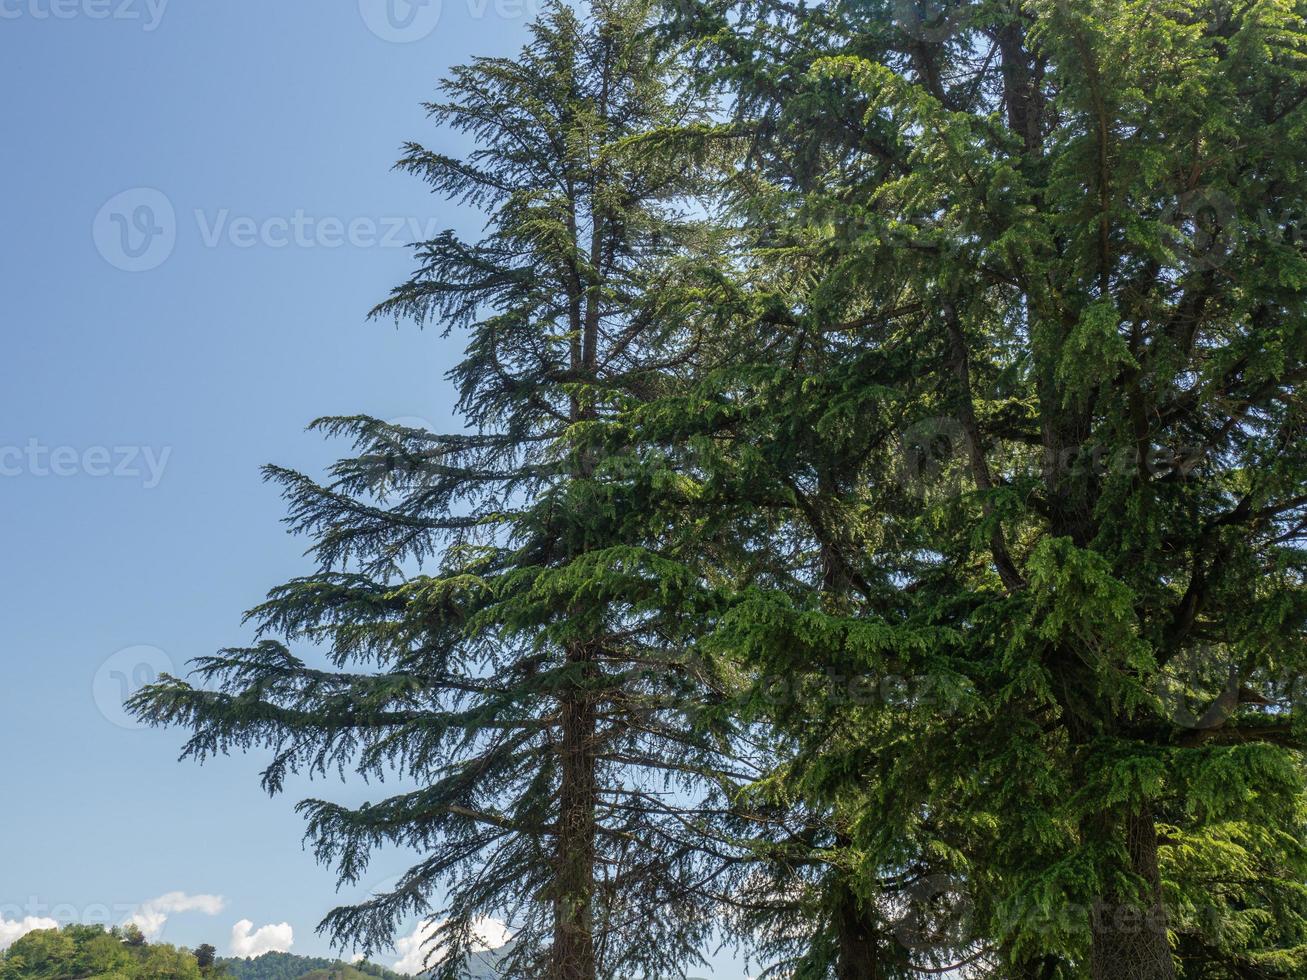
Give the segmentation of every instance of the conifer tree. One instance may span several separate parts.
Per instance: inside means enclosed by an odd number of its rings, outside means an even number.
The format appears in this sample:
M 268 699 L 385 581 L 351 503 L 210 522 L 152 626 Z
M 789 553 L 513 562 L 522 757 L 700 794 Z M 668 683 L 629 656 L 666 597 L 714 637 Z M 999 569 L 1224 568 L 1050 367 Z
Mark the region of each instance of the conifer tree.
M 784 579 L 764 570 L 706 630 L 708 644 L 750 658 L 761 674 L 923 679 L 899 698 L 787 700 L 769 712 L 800 746 L 778 778 L 813 805 L 853 815 L 838 849 L 861 907 L 874 920 L 903 909 L 894 883 L 917 877 L 936 907 L 968 906 L 954 927 L 906 936 L 915 956 L 951 952 L 994 976 L 1124 978 L 1301 975 L 1307 929 L 1301 681 L 1307 662 L 1303 537 L 1307 534 L 1307 441 L 1299 386 L 1307 373 L 1306 263 L 1301 233 L 1307 37 L 1302 2 L 982 2 L 953 4 L 869 3 L 812 8 L 729 2 L 692 5 L 684 21 L 738 95 L 739 118 L 708 138 L 752 140 L 753 187 L 739 209 L 756 233 L 758 267 L 728 300 L 759 344 L 673 409 L 649 414 L 651 430 L 713 447 L 699 463 L 724 538 L 763 507 L 773 519 L 757 550 L 797 557 Z M 881 977 L 900 953 L 885 943 L 854 962 L 831 951 L 832 975 Z
M 642 0 L 599 0 L 585 15 L 552 3 L 518 58 L 482 58 L 454 71 L 429 111 L 435 120 L 471 137 L 476 147 L 462 159 L 410 144 L 398 166 L 426 181 L 440 198 L 481 208 L 490 224 L 479 242 L 447 232 L 417 248 L 419 268 L 374 314 L 467 331 L 467 355 L 451 373 L 470 431 L 446 436 L 361 417 L 322 419 L 314 427 L 356 444 L 326 484 L 275 466 L 267 474 L 285 488 L 293 529 L 310 536 L 318 571 L 279 587 L 251 614 L 261 641 L 198 661 L 199 686 L 168 677 L 132 702 L 143 719 L 192 729 L 184 755 L 201 760 L 236 749 L 272 749 L 263 784 L 275 794 L 292 772 L 398 775 L 412 788 L 361 806 L 306 799 L 307 840 L 346 886 L 361 881 L 378 846 L 400 844 L 422 856 L 392 890 L 330 913 L 322 926 L 337 942 L 370 952 L 389 943 L 397 922 L 412 914 L 445 918 L 432 958 L 442 977 L 458 977 L 482 915 L 506 919 L 516 934 L 500 965 L 507 976 L 562 980 L 682 976 L 712 935 L 716 871 L 697 838 L 740 775 L 729 758 L 730 720 L 706 714 L 720 684 L 686 654 L 677 562 L 658 553 L 658 541 L 685 516 L 681 504 L 652 512 L 638 496 L 646 463 L 633 448 L 595 451 L 629 406 L 666 394 L 690 375 L 698 354 L 697 283 L 720 248 L 706 214 L 699 168 L 675 156 L 641 152 L 641 134 L 697 124 L 707 111 L 672 58 L 652 43 Z M 322 647 L 331 665 L 319 668 L 290 644 Z

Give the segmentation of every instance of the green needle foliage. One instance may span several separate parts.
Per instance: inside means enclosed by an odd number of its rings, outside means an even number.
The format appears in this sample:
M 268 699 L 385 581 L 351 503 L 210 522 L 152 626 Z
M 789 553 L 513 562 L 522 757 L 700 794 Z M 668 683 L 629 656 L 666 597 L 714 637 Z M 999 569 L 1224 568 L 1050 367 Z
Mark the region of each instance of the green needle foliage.
M 748 941 L 769 975 L 804 980 L 885 980 L 951 972 L 1007 980 L 1160 980 L 1307 976 L 1307 733 L 1301 708 L 1307 659 L 1307 308 L 1307 157 L 1307 0 L 857 0 L 810 7 L 771 0 L 685 0 L 657 14 L 634 0 L 604 0 L 583 15 L 552 5 L 518 59 L 480 59 L 453 73 L 431 115 L 475 144 L 461 160 L 409 145 L 399 166 L 489 218 L 477 242 L 447 233 L 417 248 L 419 268 L 375 313 L 466 332 L 466 358 L 452 371 L 468 431 L 445 436 L 355 416 L 315 424 L 355 445 L 326 483 L 272 467 L 319 569 L 274 591 L 254 612 L 259 642 L 199 661 L 199 685 L 168 678 L 132 702 L 144 719 L 191 728 L 188 757 L 271 748 L 264 784 L 275 793 L 293 772 L 401 776 L 408 789 L 364 806 L 305 800 L 309 842 L 346 885 L 361 881 L 377 847 L 400 844 L 421 857 L 393 890 L 331 913 L 323 926 L 338 942 L 375 950 L 408 915 L 446 918 L 431 964 L 458 977 L 483 915 L 512 923 L 505 976 L 574 980 L 681 977 L 715 934 Z
M 1307 969 L 1301 713 L 1293 713 L 1304 665 L 1307 444 L 1299 386 L 1306 373 L 1303 145 L 1307 97 L 1305 5 L 1294 2 L 980 2 L 956 4 L 851 3 L 817 7 L 711 2 L 676 11 L 672 28 L 695 37 L 714 81 L 738 92 L 737 116 L 703 141 L 751 143 L 738 214 L 757 242 L 730 303 L 741 312 L 731 333 L 756 339 L 679 408 L 648 415 L 659 439 L 701 439 L 721 536 L 753 543 L 755 580 L 705 632 L 705 643 L 745 658 L 767 675 L 839 678 L 841 696 L 786 697 L 766 710 L 799 746 L 774 783 L 837 819 L 838 850 L 820 855 L 842 870 L 864 918 L 892 927 L 859 952 L 849 944 L 872 931 L 814 921 L 807 966 L 842 977 L 881 977 L 904 962 L 937 969 L 939 956 L 1000 977 L 1300 976 Z M 871 680 L 872 697 L 847 697 L 848 679 Z M 770 512 L 774 530 L 760 537 L 750 510 Z
M 678 515 L 648 510 L 638 498 L 644 464 L 636 452 L 596 454 L 593 438 L 627 407 L 683 386 L 699 355 L 698 284 L 719 250 L 698 165 L 641 150 L 641 135 L 698 123 L 707 109 L 670 58 L 653 45 L 642 2 L 598 3 L 585 17 L 557 3 L 532 27 L 532 40 L 517 58 L 482 58 L 454 71 L 429 109 L 434 120 L 469 136 L 475 149 L 459 159 L 411 143 L 398 166 L 427 182 L 440 199 L 477 207 L 489 218 L 484 238 L 467 242 L 450 231 L 417 247 L 418 269 L 374 314 L 467 331 L 466 357 L 451 373 L 469 431 L 445 436 L 364 417 L 320 419 L 316 429 L 353 440 L 357 453 L 337 463 L 329 484 L 275 467 L 267 471 L 285 490 L 293 529 L 310 536 L 319 571 L 278 588 L 252 614 L 263 640 L 198 661 L 199 686 L 169 677 L 134 699 L 141 717 L 194 730 L 184 755 L 201 760 L 233 750 L 272 749 L 263 785 L 275 794 L 293 772 L 400 776 L 412 789 L 358 807 L 316 798 L 301 803 L 311 846 L 347 886 L 361 881 L 377 848 L 393 843 L 422 857 L 391 890 L 330 913 L 322 927 L 337 942 L 370 952 L 389 943 L 404 917 L 437 915 L 444 921 L 429 962 L 442 978 L 463 975 L 479 917 L 508 921 L 516 937 L 500 962 L 505 976 L 568 979 L 683 976 L 713 936 L 714 868 L 699 839 L 730 786 L 753 775 L 730 758 L 731 725 L 704 713 L 728 679 L 708 676 L 687 653 L 685 622 L 698 622 L 698 609 L 679 606 L 679 568 L 655 548 Z M 320 668 L 291 650 L 292 642 L 320 647 L 331 663 Z

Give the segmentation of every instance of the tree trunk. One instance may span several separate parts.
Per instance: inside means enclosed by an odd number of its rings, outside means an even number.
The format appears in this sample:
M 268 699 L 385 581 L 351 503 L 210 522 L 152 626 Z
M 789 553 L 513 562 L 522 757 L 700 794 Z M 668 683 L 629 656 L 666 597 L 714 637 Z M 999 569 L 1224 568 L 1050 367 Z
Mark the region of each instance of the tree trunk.
M 866 931 L 866 924 L 855 915 L 845 915 L 837 924 L 839 949 L 836 970 L 837 980 L 882 980 L 874 937 Z
M 1050 955 L 1045 955 L 1021 959 L 1007 966 L 1008 974 L 1014 980 L 1052 980 L 1063 975 L 1060 971 L 1061 962 L 1057 957 Z
M 561 782 L 554 904 L 554 939 L 551 958 L 551 980 L 596 980 L 596 967 L 593 930 L 593 908 L 596 818 L 596 782 L 594 744 L 596 720 L 594 706 L 588 692 L 576 690 L 562 699 Z M 591 659 L 585 650 L 577 648 L 568 652 L 569 663 L 589 665 Z
M 836 967 L 836 980 L 882 980 L 891 975 L 890 965 L 907 967 L 906 954 L 895 938 L 885 930 L 874 909 L 864 908 L 851 888 L 846 884 L 839 884 L 833 914 L 838 944 Z
M 1117 889 L 1110 889 L 1091 911 L 1092 938 L 1090 972 L 1092 980 L 1174 980 L 1176 974 L 1167 935 L 1165 913 L 1162 905 L 1156 829 L 1153 815 L 1145 810 L 1126 814 L 1124 819 L 1108 824 L 1112 831 L 1124 834 L 1132 872 L 1146 884 L 1142 896 L 1124 895 Z

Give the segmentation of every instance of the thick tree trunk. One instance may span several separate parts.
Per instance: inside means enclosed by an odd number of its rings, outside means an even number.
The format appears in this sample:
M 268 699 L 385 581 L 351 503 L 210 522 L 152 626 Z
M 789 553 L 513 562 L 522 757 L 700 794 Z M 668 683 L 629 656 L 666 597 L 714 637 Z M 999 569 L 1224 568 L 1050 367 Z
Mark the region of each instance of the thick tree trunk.
M 834 911 L 834 922 L 838 939 L 838 957 L 836 967 L 836 980 L 882 980 L 883 976 L 879 963 L 876 922 L 864 913 L 853 891 L 844 884 L 838 887 Z
M 1050 955 L 1032 957 L 1019 960 L 1007 967 L 1012 980 L 1054 980 L 1058 977 L 1063 975 L 1060 971 L 1061 961 L 1056 957 Z
M 596 965 L 593 929 L 593 909 L 596 819 L 596 782 L 594 744 L 596 722 L 594 706 L 586 692 L 575 692 L 562 700 L 561 782 L 554 904 L 554 939 L 551 960 L 551 980 L 596 980 Z M 588 664 L 590 659 L 584 650 L 569 651 L 568 660 L 574 664 Z
M 1165 913 L 1162 905 L 1156 827 L 1151 812 L 1131 812 L 1113 823 L 1112 830 L 1125 836 L 1132 872 L 1147 884 L 1143 896 L 1125 896 L 1114 890 L 1108 892 L 1091 912 L 1092 939 L 1090 973 L 1092 980 L 1174 980 L 1176 974 L 1167 935 Z

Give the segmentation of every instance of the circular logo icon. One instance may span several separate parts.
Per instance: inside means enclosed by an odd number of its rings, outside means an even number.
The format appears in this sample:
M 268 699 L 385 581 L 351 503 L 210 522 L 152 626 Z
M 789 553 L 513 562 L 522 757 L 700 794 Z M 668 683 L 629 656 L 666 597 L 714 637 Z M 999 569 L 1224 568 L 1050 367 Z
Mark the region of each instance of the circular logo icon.
M 1172 658 L 1158 675 L 1153 686 L 1164 716 L 1179 727 L 1194 730 L 1204 730 L 1220 727 L 1237 711 L 1239 704 L 1240 678 L 1237 667 L 1229 653 L 1216 646 L 1201 644 L 1181 651 Z
M 1182 265 L 1193 271 L 1210 271 L 1225 265 L 1233 251 L 1237 211 L 1234 204 L 1225 194 L 1213 189 L 1197 189 L 1181 195 L 1163 236 L 1166 243 Z
M 380 499 L 424 488 L 437 478 L 439 472 L 428 452 L 427 437 L 431 430 L 429 420 L 411 416 L 400 416 L 383 422 L 371 430 L 371 442 L 366 452 L 372 458 L 371 491 Z
M 124 704 L 145 687 L 158 681 L 162 674 L 175 672 L 174 664 L 168 654 L 155 646 L 139 645 L 120 650 L 107 659 L 96 672 L 93 684 L 94 699 L 102 715 L 113 724 L 126 730 L 139 730 L 150 726 L 131 716 Z
M 404 879 L 404 875 L 393 875 L 369 884 L 366 889 L 362 902 L 370 902 L 391 897 L 400 891 Z
M 904 895 L 906 906 L 901 917 L 893 923 L 893 933 L 903 946 L 912 950 L 934 950 L 960 947 L 966 944 L 968 937 L 968 920 L 971 903 L 961 881 L 949 875 L 940 874 L 927 877 L 914 883 Z
M 424 39 L 434 32 L 440 20 L 442 9 L 442 0 L 359 0 L 359 9 L 366 26 L 377 37 L 390 43 L 411 43 Z
M 126 272 L 144 272 L 157 268 L 171 256 L 176 244 L 177 226 L 175 210 L 169 198 L 157 189 L 135 188 L 118 194 L 105 203 L 97 214 L 93 226 L 94 241 L 99 254 L 111 265 Z
M 905 430 L 900 438 L 899 482 L 907 490 L 920 496 L 940 491 L 955 492 L 960 488 L 966 451 L 965 433 L 959 421 L 949 417 L 937 417 L 920 420 Z
M 946 40 L 962 28 L 967 12 L 974 4 L 974 0 L 894 0 L 894 23 L 902 32 L 922 42 L 936 43 Z

